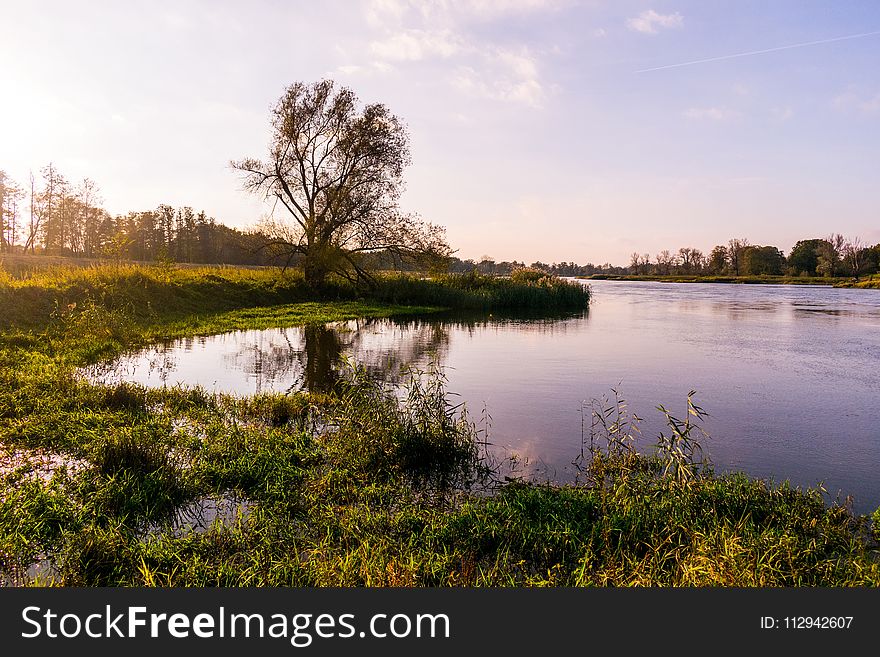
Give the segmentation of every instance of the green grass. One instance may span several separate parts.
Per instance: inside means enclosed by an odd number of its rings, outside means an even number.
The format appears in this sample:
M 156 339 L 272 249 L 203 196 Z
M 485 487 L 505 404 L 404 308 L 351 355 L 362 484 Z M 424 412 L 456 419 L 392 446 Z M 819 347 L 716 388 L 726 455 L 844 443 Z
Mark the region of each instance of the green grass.
M 354 368 L 332 394 L 265 394 L 245 397 L 211 394 L 200 388 L 146 389 L 135 385 L 97 386 L 75 375 L 75 367 L 157 338 L 399 313 L 458 303 L 542 305 L 571 293 L 552 280 L 384 279 L 381 298 L 296 301 L 300 283 L 269 271 L 169 272 L 123 268 L 116 280 L 109 270 L 37 274 L 0 282 L 0 292 L 18 303 L 7 310 L 0 345 L 0 576 L 13 583 L 35 583 L 27 569 L 35 563 L 50 564 L 39 583 L 92 586 L 631 586 L 639 585 L 846 586 L 880 584 L 875 521 L 823 503 L 820 494 L 736 476 L 716 477 L 696 460 L 692 426 L 671 421 L 665 452 L 652 457 L 635 454 L 629 437 L 610 424 L 608 439 L 583 462 L 580 485 L 554 486 L 498 481 L 492 460 L 485 458 L 482 429 L 449 403 L 441 372 L 413 378 L 403 398 L 392 395 Z M 181 509 L 226 499 L 233 510 L 209 527 L 189 532 L 181 520 Z
M 849 287 L 869 289 L 880 289 L 880 274 L 875 274 L 855 281 L 851 279 L 840 285 L 842 287 Z

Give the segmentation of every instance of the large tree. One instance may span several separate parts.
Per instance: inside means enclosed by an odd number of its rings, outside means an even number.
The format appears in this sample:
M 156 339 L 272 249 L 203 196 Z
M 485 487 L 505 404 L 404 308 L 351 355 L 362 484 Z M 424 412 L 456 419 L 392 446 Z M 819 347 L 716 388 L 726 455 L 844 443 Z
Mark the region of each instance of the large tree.
M 726 269 L 729 263 L 728 250 L 724 245 L 717 245 L 712 249 L 707 262 L 707 266 L 710 272 L 716 274 L 722 274 Z
M 729 240 L 727 252 L 728 261 L 733 272 L 737 276 L 742 275 L 742 265 L 741 256 L 743 251 L 749 244 L 748 239 L 742 238 L 734 238 Z
M 796 275 L 805 274 L 811 276 L 815 276 L 817 272 L 817 268 L 819 264 L 818 255 L 825 240 L 819 239 L 799 240 L 792 249 L 787 259 L 788 266 L 792 274 Z
M 832 277 L 839 274 L 842 253 L 845 242 L 845 238 L 841 234 L 833 233 L 824 240 L 820 241 L 817 251 L 817 273 L 823 276 Z
M 783 254 L 779 249 L 773 246 L 766 246 L 750 245 L 742 248 L 740 255 L 740 272 L 745 275 L 782 275 L 785 262 Z
M 336 88 L 330 79 L 311 84 L 298 82 L 288 87 L 272 111 L 272 133 L 268 160 L 245 159 L 231 164 L 244 175 L 245 188 L 275 202 L 272 217 L 261 226 L 288 255 L 287 262 L 300 257 L 308 284 L 319 287 L 332 270 L 357 279 L 370 279 L 361 256 L 369 252 L 388 251 L 403 257 L 447 257 L 451 254 L 443 229 L 421 221 L 417 216 L 402 214 L 398 206 L 404 168 L 411 162 L 405 125 L 382 104 L 369 104 L 361 108 L 358 98 L 349 88 Z

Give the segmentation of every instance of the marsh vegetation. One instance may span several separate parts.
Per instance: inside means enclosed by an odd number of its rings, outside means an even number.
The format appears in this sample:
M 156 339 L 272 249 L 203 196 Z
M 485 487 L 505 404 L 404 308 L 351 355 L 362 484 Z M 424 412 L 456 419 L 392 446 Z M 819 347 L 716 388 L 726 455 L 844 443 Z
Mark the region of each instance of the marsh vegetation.
M 546 276 L 502 281 L 475 276 L 432 280 L 393 278 L 372 298 L 363 298 L 341 281 L 330 299 L 316 300 L 300 278 L 261 271 L 121 268 L 46 272 L 0 282 L 4 310 L 0 354 L 0 432 L 3 490 L 0 506 L 0 568 L 8 584 L 163 586 L 347 585 L 390 586 L 688 585 L 789 586 L 875 585 L 880 581 L 873 522 L 843 506 L 828 506 L 819 493 L 734 475 L 716 476 L 700 455 L 699 409 L 690 398 L 682 416 L 666 410 L 660 451 L 652 451 L 653 438 L 634 431 L 626 404 L 617 399 L 588 411 L 578 481 L 568 485 L 536 484 L 518 476 L 514 464 L 500 462 L 487 450 L 491 427 L 484 415 L 456 404 L 446 388 L 442 371 L 412 372 L 400 395 L 356 366 L 347 367 L 331 389 L 321 392 L 235 396 L 193 387 L 146 388 L 129 383 L 96 385 L 75 374 L 77 368 L 159 339 L 222 331 L 430 311 L 431 307 L 583 308 L 590 293 Z

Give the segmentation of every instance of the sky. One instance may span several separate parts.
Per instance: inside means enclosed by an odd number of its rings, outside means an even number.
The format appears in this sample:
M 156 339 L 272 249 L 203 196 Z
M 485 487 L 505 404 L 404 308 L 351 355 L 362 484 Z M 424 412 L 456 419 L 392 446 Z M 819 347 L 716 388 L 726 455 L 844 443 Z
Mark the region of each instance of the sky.
M 229 161 L 268 154 L 269 111 L 289 84 L 330 78 L 352 89 L 363 102 L 382 102 L 408 125 L 413 162 L 406 172 L 402 208 L 446 227 L 448 239 L 461 258 L 555 262 L 628 264 L 632 252 L 653 254 L 686 246 L 708 250 L 735 237 L 789 251 L 796 241 L 838 232 L 874 245 L 880 239 L 880 4 L 874 1 L 755 1 L 399 0 L 100 2 L 95 1 L 35 2 L 0 0 L 0 169 L 22 184 L 50 160 L 72 182 L 88 176 L 99 184 L 105 208 L 113 214 L 154 208 L 161 203 L 192 206 L 233 227 L 250 228 L 271 208 L 245 192 Z

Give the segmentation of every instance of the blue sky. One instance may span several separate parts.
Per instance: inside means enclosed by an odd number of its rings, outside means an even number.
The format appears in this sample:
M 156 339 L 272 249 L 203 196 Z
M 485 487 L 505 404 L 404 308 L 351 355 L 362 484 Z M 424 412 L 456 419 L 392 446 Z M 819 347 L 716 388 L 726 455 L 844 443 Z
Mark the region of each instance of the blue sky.
M 51 160 L 71 179 L 94 178 L 111 213 L 153 208 L 160 203 L 192 205 L 235 227 L 252 226 L 268 208 L 242 191 L 228 160 L 267 152 L 270 107 L 289 83 L 330 77 L 355 90 L 364 102 L 383 102 L 409 125 L 414 164 L 408 171 L 403 207 L 445 227 L 461 257 L 626 264 L 630 254 L 692 246 L 706 250 L 735 236 L 789 250 L 796 240 L 836 232 L 880 243 L 880 6 L 877 2 L 627 2 L 556 0 L 382 0 L 311 2 L 0 2 L 5 34 L 0 43 L 0 167 L 20 182 Z M 784 47 L 770 52 L 679 66 L 683 63 Z

